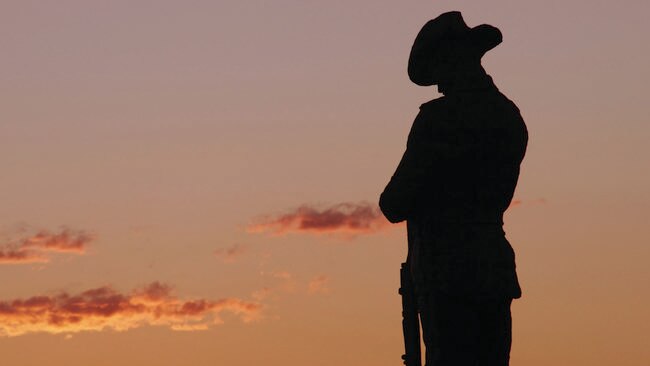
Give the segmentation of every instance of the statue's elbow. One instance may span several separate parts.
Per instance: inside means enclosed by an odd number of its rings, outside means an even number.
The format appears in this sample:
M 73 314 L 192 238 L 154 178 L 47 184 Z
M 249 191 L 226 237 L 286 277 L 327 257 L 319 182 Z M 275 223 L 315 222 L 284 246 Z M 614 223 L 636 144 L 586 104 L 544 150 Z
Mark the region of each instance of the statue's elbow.
M 405 220 L 406 218 L 403 212 L 397 204 L 397 202 L 384 192 L 380 195 L 379 206 L 383 214 L 389 222 L 394 223 L 398 223 Z

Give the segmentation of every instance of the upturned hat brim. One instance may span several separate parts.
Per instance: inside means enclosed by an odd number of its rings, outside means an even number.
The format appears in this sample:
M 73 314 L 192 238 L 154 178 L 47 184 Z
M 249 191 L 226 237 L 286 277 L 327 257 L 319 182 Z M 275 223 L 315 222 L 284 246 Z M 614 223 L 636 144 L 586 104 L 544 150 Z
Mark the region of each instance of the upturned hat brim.
M 440 81 L 441 73 L 438 63 L 441 58 L 449 57 L 453 55 L 443 54 L 449 50 L 443 51 L 443 44 L 453 43 L 461 47 L 455 47 L 456 52 L 453 56 L 460 59 L 465 58 L 475 58 L 479 59 L 488 51 L 502 42 L 502 35 L 498 28 L 485 24 L 471 28 L 467 26 L 460 12 L 454 11 L 442 14 L 424 25 L 416 37 L 410 55 L 408 65 L 408 72 L 410 80 L 418 85 L 425 86 L 435 85 Z

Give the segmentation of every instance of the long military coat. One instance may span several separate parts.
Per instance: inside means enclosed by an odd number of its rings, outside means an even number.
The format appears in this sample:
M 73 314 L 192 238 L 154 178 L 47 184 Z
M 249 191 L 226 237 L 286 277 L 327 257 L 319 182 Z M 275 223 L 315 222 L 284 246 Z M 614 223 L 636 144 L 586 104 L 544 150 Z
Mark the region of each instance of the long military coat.
M 510 206 L 527 144 L 527 129 L 517 107 L 497 89 L 488 75 L 482 77 L 422 105 L 409 134 L 406 150 L 393 176 L 380 197 L 380 208 L 391 223 L 407 220 L 409 244 L 409 261 L 418 295 L 424 295 L 430 292 L 443 292 L 455 295 L 519 298 L 521 293 L 515 269 L 514 253 L 502 229 L 504 211 Z

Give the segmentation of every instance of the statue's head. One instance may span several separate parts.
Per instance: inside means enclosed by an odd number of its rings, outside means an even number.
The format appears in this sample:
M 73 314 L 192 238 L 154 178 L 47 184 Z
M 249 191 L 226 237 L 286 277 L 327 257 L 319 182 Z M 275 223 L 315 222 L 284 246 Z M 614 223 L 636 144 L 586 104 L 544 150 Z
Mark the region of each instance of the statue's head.
M 485 53 L 502 42 L 502 35 L 498 28 L 485 24 L 472 28 L 468 27 L 464 21 L 460 12 L 454 11 L 442 14 L 424 25 L 418 34 L 411 49 L 408 66 L 409 77 L 416 85 L 427 86 L 438 84 L 460 73 L 473 68 L 480 68 L 481 59 Z

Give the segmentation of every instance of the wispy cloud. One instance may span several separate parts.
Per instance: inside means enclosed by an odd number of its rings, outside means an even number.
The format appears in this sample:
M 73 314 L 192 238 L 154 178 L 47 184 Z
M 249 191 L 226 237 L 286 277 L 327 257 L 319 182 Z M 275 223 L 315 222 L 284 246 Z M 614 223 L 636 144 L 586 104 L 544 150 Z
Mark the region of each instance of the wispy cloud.
M 63 228 L 58 232 L 51 232 L 47 230 L 40 230 L 31 235 L 24 235 L 16 239 L 10 240 L 0 245 L 0 264 L 18 264 L 41 263 L 49 262 L 50 258 L 49 253 L 66 253 L 80 255 L 85 253 L 89 244 L 95 238 L 89 233 L 82 231 L 77 231 L 67 228 Z
M 40 263 L 45 263 L 49 261 L 48 258 L 40 254 L 22 249 L 3 248 L 5 249 L 0 249 L 0 264 L 17 264 Z
M 374 233 L 388 226 L 388 222 L 384 217 L 377 206 L 365 202 L 355 203 L 345 202 L 325 207 L 318 207 L 311 205 L 303 205 L 287 213 L 279 215 L 262 217 L 248 227 L 248 232 L 261 232 L 279 235 L 290 233 L 323 234 L 328 233 L 339 233 L 351 235 Z
M 325 275 L 320 275 L 315 277 L 309 282 L 308 287 L 308 293 L 313 294 L 326 294 L 330 292 L 330 290 L 328 286 L 329 282 L 329 277 Z
M 50 296 L 46 295 L 34 296 L 29 298 L 0 301 L 0 336 L 16 336 L 32 333 L 72 333 L 109 330 L 122 331 L 149 325 L 154 326 L 163 326 L 180 331 L 192 331 L 208 329 L 212 325 L 223 323 L 220 315 L 224 312 L 234 313 L 246 323 L 260 317 L 261 304 L 236 298 L 227 298 L 215 300 L 203 299 L 182 300 L 172 294 L 171 286 L 155 282 L 125 294 L 119 292 L 109 286 L 92 289 L 76 294 L 71 294 L 64 292 Z
M 302 295 L 306 294 L 313 295 L 330 293 L 329 282 L 330 284 L 330 277 L 326 275 L 322 275 L 312 276 L 310 280 L 306 281 L 295 275 L 287 271 L 281 270 L 267 272 L 263 271 L 259 274 L 266 279 L 264 287 L 252 293 L 252 297 L 257 300 L 264 300 L 270 297 L 276 299 L 281 295 L 286 294 L 297 294 Z
M 87 245 L 94 239 L 91 235 L 82 231 L 74 231 L 64 227 L 59 233 L 53 233 L 46 230 L 42 230 L 31 236 L 21 239 L 21 248 L 34 248 L 46 251 L 61 252 L 68 252 L 81 254 L 85 252 Z
M 264 289 L 256 292 L 255 296 L 264 295 L 264 298 L 272 293 L 294 293 L 297 289 L 298 281 L 293 274 L 285 270 L 275 270 L 271 271 L 261 271 L 260 274 L 264 279 L 265 286 Z
M 216 249 L 213 253 L 215 256 L 225 262 L 231 263 L 234 262 L 248 251 L 248 247 L 244 245 L 240 244 L 233 244 L 232 246 L 223 248 Z

